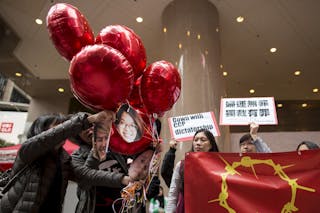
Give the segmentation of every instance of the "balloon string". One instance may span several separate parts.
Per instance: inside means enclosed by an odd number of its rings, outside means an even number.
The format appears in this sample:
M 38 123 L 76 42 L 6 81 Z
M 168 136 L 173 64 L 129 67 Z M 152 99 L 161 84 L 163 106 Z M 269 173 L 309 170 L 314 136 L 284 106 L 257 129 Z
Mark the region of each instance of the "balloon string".
M 106 145 L 106 149 L 105 150 L 107 154 L 108 152 L 110 141 L 112 127 L 112 123 L 109 125 L 110 129 L 109 127 L 108 139 Z

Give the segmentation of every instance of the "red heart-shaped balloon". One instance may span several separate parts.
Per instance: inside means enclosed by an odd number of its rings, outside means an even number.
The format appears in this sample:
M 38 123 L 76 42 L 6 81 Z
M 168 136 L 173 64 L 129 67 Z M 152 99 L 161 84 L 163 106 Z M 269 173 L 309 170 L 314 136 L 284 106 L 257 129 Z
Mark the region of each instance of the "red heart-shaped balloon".
M 51 39 L 59 53 L 69 61 L 85 46 L 94 44 L 94 36 L 92 31 L 86 19 L 80 12 L 77 8 L 69 4 L 63 3 L 59 3 L 52 6 L 49 11 L 47 17 L 47 26 L 49 33 Z
M 142 77 L 141 84 L 141 96 L 143 103 L 147 110 L 149 114 L 155 113 L 161 116 L 166 111 L 170 110 L 180 96 L 181 88 L 181 79 L 178 71 L 171 63 L 162 60 L 162 61 L 155 62 L 148 66 L 144 72 Z M 162 96 L 164 98 L 158 98 Z
M 80 102 L 91 108 L 98 110 L 104 109 L 111 110 L 115 110 L 121 103 L 125 102 L 132 90 L 134 79 L 132 68 L 130 64 L 122 54 L 117 50 L 106 45 L 95 45 L 91 46 L 87 46 L 80 51 L 73 59 L 71 62 L 69 70 L 71 85 L 74 94 L 80 101 Z
M 146 66 L 146 54 L 145 49 L 141 40 L 137 34 L 135 34 L 133 30 L 125 26 L 117 25 L 110 25 L 101 30 L 101 32 L 97 35 L 95 43 L 100 44 L 102 43 L 110 46 L 118 50 L 125 56 L 132 66 L 135 78 L 136 79 L 141 75 Z
M 142 77 L 141 76 L 136 80 L 134 81 L 136 82 L 134 82 L 132 91 L 128 99 L 129 102 L 131 106 L 133 106 L 135 108 L 139 109 L 143 108 L 143 105 L 140 93 L 140 89 L 141 81 Z

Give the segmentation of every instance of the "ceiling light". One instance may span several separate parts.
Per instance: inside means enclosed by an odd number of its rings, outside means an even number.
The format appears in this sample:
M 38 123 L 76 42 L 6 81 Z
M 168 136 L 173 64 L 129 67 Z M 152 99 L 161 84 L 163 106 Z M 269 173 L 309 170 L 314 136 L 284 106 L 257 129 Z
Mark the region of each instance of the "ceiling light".
M 223 73 L 223 76 L 227 76 L 228 74 L 225 70 Z
M 307 103 L 303 103 L 301 106 L 304 108 L 307 107 Z
M 165 26 L 163 29 L 164 34 L 165 33 L 167 32 L 167 28 Z
M 284 105 L 280 103 L 278 104 L 277 105 L 278 108 L 282 108 L 283 106 Z
M 22 77 L 22 73 L 18 72 L 17 73 L 16 71 L 15 76 L 20 77 Z
M 62 87 L 58 88 L 58 92 L 63 93 L 64 92 L 64 88 L 60 88 Z
M 275 52 L 277 51 L 277 48 L 270 48 L 270 52 L 274 53 Z
M 200 40 L 201 37 L 199 33 L 197 36 L 198 41 L 199 40 Z
M 142 17 L 138 17 L 137 16 L 136 21 L 139 23 L 143 22 L 143 18 Z
M 255 90 L 254 89 L 250 89 L 249 91 L 251 94 L 255 93 Z
M 301 73 L 302 72 L 298 70 L 294 72 L 294 74 L 295 76 L 299 76 Z
M 313 88 L 313 92 L 316 93 L 320 90 L 317 88 Z
M 219 28 L 217 26 L 216 31 L 217 32 L 219 32 Z
M 190 31 L 188 29 L 187 34 L 187 36 L 190 36 Z
M 40 19 L 38 18 L 34 21 L 39 25 L 40 25 L 44 22 Z
M 236 18 L 237 22 L 241 23 L 242 22 L 244 21 L 244 17 L 240 16 Z
M 223 67 L 223 65 L 221 63 L 220 66 L 221 70 Z
M 182 44 L 180 42 L 178 46 L 180 50 L 182 48 Z

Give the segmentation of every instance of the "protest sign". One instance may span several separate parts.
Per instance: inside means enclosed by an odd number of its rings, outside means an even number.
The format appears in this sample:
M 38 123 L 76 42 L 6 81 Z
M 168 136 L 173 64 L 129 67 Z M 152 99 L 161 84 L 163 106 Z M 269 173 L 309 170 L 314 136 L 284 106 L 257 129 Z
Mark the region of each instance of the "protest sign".
M 193 138 L 195 132 L 200 129 L 208 129 L 215 136 L 220 136 L 220 134 L 215 117 L 213 112 L 206 112 L 202 113 L 192 114 L 181 116 L 168 118 L 168 121 L 171 134 L 171 137 L 177 140 L 181 141 L 185 141 L 189 140 Z
M 227 98 L 221 99 L 220 114 L 220 125 L 248 125 L 250 122 L 254 122 L 258 124 L 269 125 L 274 125 L 278 124 L 275 106 L 274 99 L 273 97 L 260 97 L 258 98 Z

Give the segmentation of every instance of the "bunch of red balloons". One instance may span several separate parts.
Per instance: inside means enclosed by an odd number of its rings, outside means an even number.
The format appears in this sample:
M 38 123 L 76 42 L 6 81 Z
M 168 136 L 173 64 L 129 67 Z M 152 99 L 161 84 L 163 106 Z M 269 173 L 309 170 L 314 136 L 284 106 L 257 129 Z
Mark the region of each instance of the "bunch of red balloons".
M 170 63 L 166 61 L 158 61 L 153 63 L 146 67 L 146 54 L 145 49 L 141 40 L 130 28 L 120 25 L 112 25 L 104 27 L 95 37 L 86 19 L 77 8 L 69 4 L 63 3 L 58 3 L 51 7 L 47 16 L 47 26 L 50 38 L 61 56 L 70 61 L 69 73 L 71 89 L 75 97 L 84 105 L 96 111 L 101 110 L 116 110 L 122 103 L 128 103 L 135 108 L 147 113 L 148 115 L 155 114 L 161 116 L 167 111 L 171 109 L 179 97 L 181 89 L 181 80 L 178 70 Z

